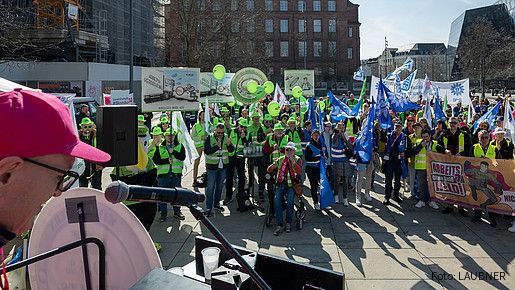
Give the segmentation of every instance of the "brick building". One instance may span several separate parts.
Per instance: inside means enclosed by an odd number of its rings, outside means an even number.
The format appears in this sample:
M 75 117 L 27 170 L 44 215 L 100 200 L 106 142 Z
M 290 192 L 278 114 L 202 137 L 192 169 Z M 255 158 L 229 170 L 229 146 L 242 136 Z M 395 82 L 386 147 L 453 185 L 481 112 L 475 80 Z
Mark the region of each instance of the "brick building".
M 198 65 L 203 71 L 208 70 L 216 63 L 223 63 L 228 70 L 234 71 L 247 66 L 257 66 L 273 81 L 283 84 L 283 69 L 314 69 L 316 87 L 346 90 L 351 88 L 353 72 L 360 66 L 360 39 L 358 15 L 358 5 L 342 0 L 212 0 L 173 0 L 166 8 L 166 33 L 167 61 L 170 66 Z M 185 34 L 195 34 L 196 37 L 185 37 Z M 232 45 L 230 51 L 223 50 Z M 206 45 L 215 49 L 205 49 Z M 198 27 L 194 32 L 191 26 Z M 191 51 L 197 52 L 192 56 Z M 190 16 L 187 20 L 184 15 Z

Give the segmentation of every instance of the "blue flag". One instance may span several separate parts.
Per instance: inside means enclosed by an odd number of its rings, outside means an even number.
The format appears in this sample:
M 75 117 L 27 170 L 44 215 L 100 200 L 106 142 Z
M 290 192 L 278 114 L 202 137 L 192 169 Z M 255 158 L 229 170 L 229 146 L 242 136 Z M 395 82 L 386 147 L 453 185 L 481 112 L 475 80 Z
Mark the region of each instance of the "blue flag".
M 395 112 L 404 112 L 410 110 L 416 109 L 420 109 L 420 106 L 413 102 L 409 101 L 405 94 L 403 94 L 399 87 L 401 86 L 399 84 L 398 89 L 398 93 L 394 93 L 389 90 L 383 82 L 380 82 L 380 85 L 384 91 L 387 99 L 390 106 L 389 107 Z
M 390 117 L 388 104 L 385 97 L 385 92 L 384 88 L 386 87 L 383 83 L 381 79 L 379 82 L 378 88 L 377 99 L 377 103 L 375 107 L 375 110 L 371 110 L 371 112 L 375 112 L 376 117 L 382 129 L 388 129 L 393 127 L 393 123 Z
M 326 170 L 325 158 L 321 156 L 320 161 L 320 208 L 323 209 L 327 208 L 329 206 L 333 205 L 335 201 L 334 198 L 333 192 L 330 187 L 329 181 L 327 177 Z
M 358 70 L 359 71 L 354 72 L 353 79 L 359 81 L 364 81 L 364 76 L 365 78 L 364 73 L 361 65 Z
M 407 70 L 411 72 L 414 62 L 409 56 L 401 66 L 396 68 L 393 72 L 387 75 L 386 79 L 389 80 L 395 80 L 396 76 L 400 74 L 402 71 Z
M 411 88 L 413 82 L 415 78 L 417 71 L 418 70 L 414 70 L 404 81 L 402 81 L 400 88 L 403 92 L 408 92 Z
M 344 103 L 341 100 L 337 99 L 331 91 L 328 91 L 327 94 L 330 98 L 331 105 L 333 106 L 333 109 L 331 113 L 331 118 L 336 121 L 338 121 L 342 120 L 346 118 L 354 118 L 358 116 L 359 112 L 359 110 L 363 101 L 363 99 L 358 100 L 360 101 L 355 105 L 353 109 L 351 109 Z
M 354 153 L 357 154 L 360 160 L 360 163 L 368 163 L 372 160 L 373 148 L 373 135 L 375 115 L 374 112 L 376 104 L 372 103 L 370 110 L 370 112 L 367 116 L 366 122 L 364 126 L 358 134 L 355 143 Z
M 312 125 L 312 129 L 319 129 L 317 123 L 317 119 L 314 101 L 314 97 L 310 97 L 308 103 L 308 111 L 307 120 L 311 121 Z
M 473 133 L 477 128 L 478 124 L 485 120 L 490 124 L 490 130 L 492 130 L 493 129 L 495 124 L 495 120 L 498 114 L 501 101 L 500 103 L 500 100 L 497 104 L 488 111 L 476 121 L 473 126 Z M 507 121 L 509 120 L 505 120 L 505 122 Z
M 437 120 L 446 120 L 446 118 L 440 103 L 439 89 L 437 87 L 436 92 L 436 94 L 434 106 L 435 124 Z

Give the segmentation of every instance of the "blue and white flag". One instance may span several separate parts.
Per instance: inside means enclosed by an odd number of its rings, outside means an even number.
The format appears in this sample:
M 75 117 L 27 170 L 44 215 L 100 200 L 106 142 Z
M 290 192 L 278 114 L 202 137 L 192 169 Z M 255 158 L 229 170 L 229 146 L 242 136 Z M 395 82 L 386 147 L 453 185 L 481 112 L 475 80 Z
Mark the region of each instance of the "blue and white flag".
M 409 92 L 413 83 L 414 80 L 416 76 L 416 74 L 418 70 L 414 70 L 405 80 L 403 80 L 400 86 L 400 89 L 404 92 Z
M 474 123 L 472 132 L 473 131 L 474 133 L 476 129 L 479 124 L 480 123 L 485 120 L 490 124 L 490 130 L 494 129 L 495 124 L 495 120 L 497 117 L 499 110 L 501 102 L 499 100 L 496 105 L 489 110 Z
M 413 67 L 413 60 L 409 57 L 408 57 L 401 66 L 398 67 L 391 73 L 385 78 L 388 80 L 395 80 L 395 77 L 402 72 L 402 71 L 407 70 L 411 72 Z
M 428 98 L 425 105 L 423 117 L 427 120 L 428 126 L 431 128 L 433 128 L 432 121 L 432 114 L 431 110 L 430 101 Z
M 359 115 L 359 110 L 363 101 L 363 99 L 358 100 L 360 101 L 355 105 L 353 109 L 350 109 L 347 105 L 337 98 L 334 95 L 331 91 L 328 91 L 327 94 L 329 96 L 331 104 L 333 108 L 332 112 L 331 113 L 331 117 L 333 120 L 338 121 L 342 120 L 346 118 L 355 118 Z
M 308 111 L 307 120 L 311 121 L 312 125 L 312 129 L 320 129 L 317 124 L 317 116 L 314 101 L 314 97 L 310 97 L 308 101 Z
M 513 117 L 513 112 L 512 108 L 508 99 L 506 99 L 505 104 L 504 123 L 503 121 L 504 128 L 506 132 L 505 136 L 511 140 L 513 143 L 513 141 L 515 137 L 515 120 Z
M 335 201 L 333 192 L 331 189 L 329 181 L 326 173 L 326 169 L 325 158 L 321 157 L 320 160 L 320 208 L 323 209 L 327 208 L 329 206 L 333 205 Z
M 368 163 L 372 160 L 373 148 L 373 135 L 375 115 L 374 113 L 376 104 L 373 102 L 371 107 L 370 112 L 367 116 L 366 122 L 364 126 L 358 134 L 355 141 L 354 153 L 358 155 L 359 163 Z
M 357 81 L 364 81 L 365 75 L 364 76 L 364 72 L 361 65 L 358 70 L 359 71 L 354 72 L 354 74 L 353 79 Z
M 377 103 L 375 108 L 375 114 L 378 121 L 382 129 L 388 129 L 393 127 L 393 123 L 391 119 L 391 117 L 389 113 L 389 108 L 388 104 L 386 100 L 386 97 L 385 86 L 381 79 L 378 84 Z M 371 112 L 374 112 L 374 110 L 371 110 Z
M 440 103 L 441 99 L 440 100 L 439 90 L 437 86 L 436 89 L 436 95 L 434 101 L 434 106 L 435 124 L 437 120 L 446 120 L 446 118 L 441 105 Z
M 394 112 L 404 112 L 410 110 L 416 109 L 420 109 L 420 106 L 415 103 L 411 102 L 403 92 L 399 91 L 398 93 L 394 93 L 389 90 L 384 84 L 382 81 L 381 84 L 385 93 L 389 106 Z

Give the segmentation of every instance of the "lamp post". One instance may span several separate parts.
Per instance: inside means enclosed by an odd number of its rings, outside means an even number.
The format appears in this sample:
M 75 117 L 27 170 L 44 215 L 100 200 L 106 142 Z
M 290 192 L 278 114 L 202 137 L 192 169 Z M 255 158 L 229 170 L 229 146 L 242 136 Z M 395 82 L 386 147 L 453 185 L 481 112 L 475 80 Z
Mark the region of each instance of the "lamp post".
M 133 57 L 134 59 L 133 42 L 133 38 L 134 34 L 133 29 L 133 1 L 135 0 L 129 0 L 129 44 L 130 42 L 129 49 L 129 87 L 130 93 L 134 93 L 133 86 L 133 81 L 134 83 L 133 76 L 134 64 Z M 133 96 L 134 99 L 134 94 Z

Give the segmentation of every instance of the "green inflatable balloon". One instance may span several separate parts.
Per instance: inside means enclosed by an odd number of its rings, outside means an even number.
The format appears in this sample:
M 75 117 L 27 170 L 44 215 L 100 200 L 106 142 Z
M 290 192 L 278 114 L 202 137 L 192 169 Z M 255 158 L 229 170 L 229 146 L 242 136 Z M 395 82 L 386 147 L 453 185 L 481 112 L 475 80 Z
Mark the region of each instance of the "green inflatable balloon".
M 252 80 L 251 80 L 247 82 L 247 86 L 246 86 L 249 93 L 254 94 L 255 94 L 257 90 L 258 84 L 256 81 Z
M 318 103 L 318 107 L 320 111 L 321 111 L 325 110 L 326 106 L 326 105 L 324 101 L 322 101 Z
M 302 95 L 302 88 L 300 86 L 296 86 L 292 88 L 292 95 L 296 98 L 300 98 Z
M 232 101 L 228 103 L 227 102 L 228 106 L 232 107 L 236 104 L 234 103 L 236 102 Z
M 309 105 L 308 102 L 304 96 L 302 96 L 299 98 L 300 104 L 300 109 L 301 113 L 305 114 L 308 110 Z
M 265 95 L 264 87 L 260 85 L 258 87 L 257 85 L 256 92 L 254 94 L 258 99 L 262 99 Z
M 274 92 L 274 85 L 271 81 L 267 81 L 262 85 L 264 86 L 264 90 L 266 94 L 270 94 Z
M 222 80 L 224 77 L 226 73 L 226 70 L 224 66 L 220 64 L 218 64 L 214 66 L 213 70 L 213 74 L 214 78 L 218 80 Z
M 273 117 L 275 117 L 279 116 L 280 108 L 280 104 L 276 101 L 271 101 L 268 105 L 267 109 L 269 114 Z

